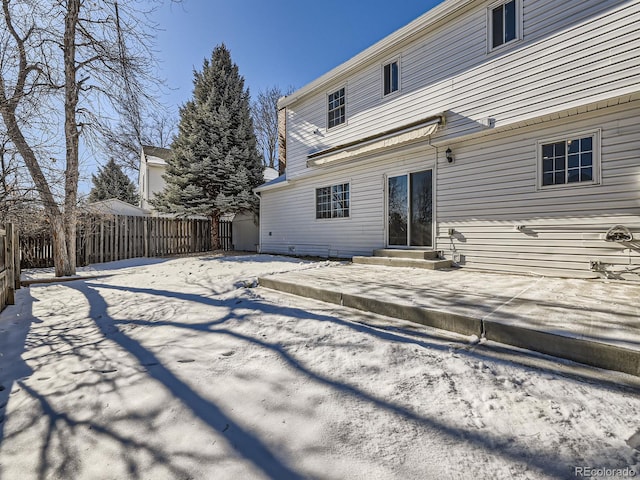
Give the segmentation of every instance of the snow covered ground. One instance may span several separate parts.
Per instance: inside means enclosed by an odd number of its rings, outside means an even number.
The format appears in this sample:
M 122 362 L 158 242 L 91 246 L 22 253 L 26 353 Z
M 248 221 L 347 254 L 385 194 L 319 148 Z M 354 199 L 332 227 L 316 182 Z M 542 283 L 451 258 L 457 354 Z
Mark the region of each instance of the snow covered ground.
M 616 380 L 627 377 L 576 366 L 427 328 L 254 287 L 257 275 L 297 269 L 332 269 L 335 264 L 261 255 L 257 256 L 144 259 L 101 265 L 86 271 L 98 278 L 36 286 L 19 291 L 17 304 L 0 313 L 0 479 L 18 479 L 448 479 L 575 478 L 576 468 L 609 469 L 607 479 L 640 474 L 640 424 L 640 398 L 637 387 L 619 385 Z

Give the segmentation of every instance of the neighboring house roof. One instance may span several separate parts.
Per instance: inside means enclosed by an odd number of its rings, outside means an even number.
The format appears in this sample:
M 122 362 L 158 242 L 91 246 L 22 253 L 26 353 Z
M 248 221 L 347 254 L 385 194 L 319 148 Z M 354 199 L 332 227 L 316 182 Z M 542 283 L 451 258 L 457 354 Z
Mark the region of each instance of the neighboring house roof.
M 151 165 L 166 165 L 166 161 L 170 158 L 171 153 L 170 149 L 158 147 L 150 146 L 142 146 L 143 152 L 146 158 L 147 163 Z
M 86 208 L 89 212 L 98 214 L 115 215 L 140 216 L 148 216 L 152 213 L 150 211 L 128 203 L 116 198 L 113 198 L 87 204 Z
M 264 190 L 268 190 L 276 188 L 283 186 L 287 184 L 286 173 L 280 176 L 270 181 L 269 181 L 254 189 L 254 192 L 260 192 Z
M 264 170 L 263 174 L 265 183 L 270 181 L 278 177 L 278 171 L 275 169 L 270 167 L 266 167 Z
M 337 67 L 296 91 L 290 95 L 280 98 L 278 102 L 278 108 L 287 107 L 303 97 L 319 89 L 325 88 L 328 83 L 335 82 L 337 78 L 347 74 L 353 70 L 397 48 L 399 44 L 414 36 L 426 32 L 436 24 L 475 1 L 473 0 L 446 0 L 407 25 L 401 28 Z

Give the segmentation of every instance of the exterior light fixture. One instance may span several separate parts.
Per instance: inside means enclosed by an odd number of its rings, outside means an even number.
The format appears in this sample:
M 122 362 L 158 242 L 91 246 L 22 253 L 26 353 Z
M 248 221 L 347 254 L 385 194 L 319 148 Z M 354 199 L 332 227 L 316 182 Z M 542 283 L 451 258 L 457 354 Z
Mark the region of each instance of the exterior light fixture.
M 453 155 L 452 154 L 452 150 L 449 148 L 448 147 L 445 153 L 446 153 L 446 158 L 448 163 L 453 163 L 454 161 Z

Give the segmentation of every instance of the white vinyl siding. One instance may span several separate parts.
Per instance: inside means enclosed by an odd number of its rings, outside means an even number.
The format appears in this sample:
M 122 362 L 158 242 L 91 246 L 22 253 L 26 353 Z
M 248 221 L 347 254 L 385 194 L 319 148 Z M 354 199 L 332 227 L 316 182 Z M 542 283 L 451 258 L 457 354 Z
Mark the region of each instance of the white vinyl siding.
M 569 276 L 597 276 L 590 269 L 590 261 L 601 261 L 622 269 L 629 265 L 640 272 L 640 253 L 621 244 L 603 241 L 606 231 L 614 225 L 621 224 L 630 227 L 636 239 L 640 238 L 640 165 L 637 160 L 640 149 L 640 100 L 603 110 L 574 115 L 507 132 L 496 133 L 471 141 L 451 144 L 457 158 L 454 164 L 441 163 L 437 179 L 438 231 L 437 248 L 443 250 L 449 259 L 461 254 L 465 266 L 495 270 Z M 593 132 L 601 128 L 601 180 L 599 184 L 577 189 L 568 185 L 538 188 L 539 160 L 537 138 L 562 139 L 562 132 Z M 454 235 L 449 238 L 448 229 L 454 229 Z M 525 227 L 517 231 L 516 226 Z
M 336 87 L 349 81 L 349 125 L 345 128 L 329 129 L 324 136 L 314 135 L 312 131 L 325 125 L 327 112 L 324 92 L 306 96 L 289 106 L 288 164 L 287 171 L 290 178 L 306 173 L 306 156 L 314 151 L 346 143 L 442 112 L 447 112 L 447 125 L 433 137 L 434 143 L 443 143 L 464 135 L 474 134 L 482 130 L 482 121 L 493 117 L 498 128 L 581 105 L 631 93 L 636 90 L 640 79 L 640 2 L 602 2 L 594 0 L 567 2 L 556 0 L 531 0 L 522 3 L 523 41 L 497 55 L 486 56 L 487 20 L 487 4 L 475 5 L 443 24 L 438 24 L 402 47 L 402 94 L 388 101 L 380 95 L 381 87 L 380 61 L 354 69 L 347 78 L 336 78 Z
M 319 175 L 298 180 L 284 188 L 261 192 L 261 252 L 272 253 L 340 257 L 350 257 L 354 255 L 370 255 L 373 249 L 384 246 L 386 239 L 385 198 L 385 175 L 392 176 L 431 167 L 435 163 L 434 149 L 413 146 L 370 158 L 365 162 L 357 162 L 337 168 L 333 167 L 323 168 Z M 348 177 L 350 188 L 350 216 L 348 220 L 336 219 L 332 221 L 315 220 L 316 209 L 315 200 L 316 188 L 326 185 L 342 185 Z
M 461 257 L 464 267 L 540 274 L 593 277 L 597 275 L 590 270 L 590 261 L 600 261 L 622 268 L 640 268 L 640 254 L 620 244 L 604 241 L 604 233 L 614 225 L 621 224 L 630 228 L 636 239 L 640 238 L 640 166 L 637 161 L 640 150 L 640 97 L 635 101 L 597 110 L 588 104 L 581 113 L 576 108 L 558 115 L 538 119 L 530 125 L 513 130 L 490 132 L 486 135 L 450 144 L 456 159 L 453 164 L 446 163 L 445 148 L 438 148 L 438 162 L 434 170 L 435 188 L 436 250 L 442 250 L 447 258 Z M 373 249 L 385 246 L 385 179 L 433 166 L 435 148 L 423 143 L 341 165 L 316 169 L 313 175 L 294 181 L 287 188 L 262 192 L 261 211 L 261 239 L 263 252 L 335 256 L 370 255 Z M 601 183 L 587 188 L 565 188 L 537 189 L 538 139 L 555 139 L 567 132 L 593 132 L 601 130 Z M 353 190 L 350 222 L 314 222 L 315 209 L 314 194 L 316 186 L 338 184 L 349 178 Z
M 369 254 L 386 243 L 385 190 L 386 178 L 434 166 L 435 184 L 435 247 L 467 267 L 568 276 L 599 276 L 589 268 L 592 261 L 614 266 L 625 277 L 640 279 L 640 164 L 640 1 L 562 0 L 515 0 L 521 24 L 515 38 L 494 49 L 488 48 L 488 15 L 492 6 L 509 2 L 469 2 L 451 15 L 369 56 L 314 83 L 315 90 L 304 90 L 287 101 L 287 188 L 263 192 L 261 241 L 266 252 L 338 256 Z M 428 140 L 399 148 L 393 145 L 381 153 L 324 166 L 306 165 L 309 154 L 366 138 L 441 113 L 446 121 Z M 348 178 L 352 189 L 349 222 L 315 222 L 315 188 L 342 183 Z M 566 152 L 562 183 L 545 185 L 542 146 L 587 138 L 592 137 L 591 161 L 587 143 L 576 152 Z M 326 94 L 348 84 L 348 126 L 324 130 L 327 119 Z M 401 59 L 401 93 L 388 98 L 384 94 L 384 66 L 395 56 Z M 631 246 L 604 240 L 606 231 L 618 224 L 628 227 L 635 236 Z M 455 161 L 449 165 L 444 155 L 451 147 Z M 590 160 L 594 166 L 588 181 Z

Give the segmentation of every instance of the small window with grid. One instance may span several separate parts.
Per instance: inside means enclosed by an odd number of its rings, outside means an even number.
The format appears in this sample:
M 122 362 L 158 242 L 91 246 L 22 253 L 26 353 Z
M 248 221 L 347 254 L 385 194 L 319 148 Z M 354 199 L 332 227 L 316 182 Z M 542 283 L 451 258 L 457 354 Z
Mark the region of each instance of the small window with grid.
M 594 172 L 595 164 L 595 135 L 590 135 L 549 143 L 541 143 L 542 169 L 542 186 L 559 185 L 581 183 L 593 183 L 596 177 Z
M 350 211 L 350 206 L 349 183 L 319 188 L 316 189 L 316 219 L 341 218 L 349 217 Z
M 331 128 L 341 124 L 345 123 L 346 119 L 345 98 L 345 89 L 344 87 L 328 95 L 328 128 Z

